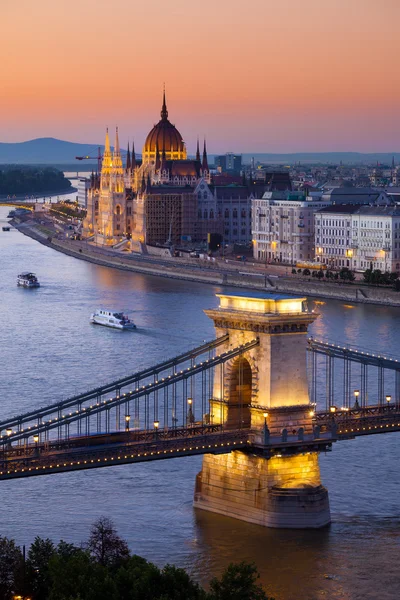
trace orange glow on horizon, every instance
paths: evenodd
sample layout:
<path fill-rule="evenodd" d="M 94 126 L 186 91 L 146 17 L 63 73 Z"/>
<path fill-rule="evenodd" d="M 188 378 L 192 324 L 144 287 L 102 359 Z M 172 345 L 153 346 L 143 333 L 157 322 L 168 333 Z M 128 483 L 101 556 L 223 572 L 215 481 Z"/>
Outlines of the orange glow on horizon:
<path fill-rule="evenodd" d="M 399 43 L 400 2 L 396 0 L 302 0 L 253 0 L 247 10 L 241 0 L 204 0 L 200 5 L 183 0 L 148 0 L 138 3 L 131 0 L 74 0 L 21 0 L 2 6 L 2 77 L 0 141 L 16 141 L 49 136 L 88 143 L 103 143 L 105 127 L 119 124 L 122 147 L 134 137 L 137 152 L 141 150 L 147 133 L 159 118 L 163 81 L 166 82 L 169 117 L 182 134 L 190 153 L 194 153 L 197 135 L 206 135 L 209 151 L 274 152 L 351 150 L 369 152 L 399 150 L 400 130 L 398 103 L 400 96 L 400 78 L 397 73 Z"/>

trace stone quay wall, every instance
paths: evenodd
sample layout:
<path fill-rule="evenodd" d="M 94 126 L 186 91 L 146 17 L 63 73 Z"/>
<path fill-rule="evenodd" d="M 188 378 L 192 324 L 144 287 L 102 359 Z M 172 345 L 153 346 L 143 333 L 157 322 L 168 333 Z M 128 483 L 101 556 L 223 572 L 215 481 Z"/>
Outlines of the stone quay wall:
<path fill-rule="evenodd" d="M 15 219 L 12 224 L 23 233 L 56 250 L 77 258 L 101 265 L 124 270 L 158 276 L 218 285 L 265 291 L 275 293 L 282 293 L 327 299 L 334 299 L 346 302 L 394 306 L 400 306 L 400 293 L 390 289 L 361 285 L 356 283 L 348 284 L 325 282 L 316 282 L 308 278 L 273 277 L 267 274 L 255 273 L 241 273 L 231 270 L 225 270 L 223 265 L 209 267 L 179 263 L 174 259 L 161 258 L 158 265 L 154 256 L 150 261 L 144 256 L 125 255 L 111 250 L 91 248 L 90 244 L 80 243 L 75 241 L 61 240 L 54 238 L 48 239 L 48 235 L 42 233 L 35 223 L 20 223 Z"/>

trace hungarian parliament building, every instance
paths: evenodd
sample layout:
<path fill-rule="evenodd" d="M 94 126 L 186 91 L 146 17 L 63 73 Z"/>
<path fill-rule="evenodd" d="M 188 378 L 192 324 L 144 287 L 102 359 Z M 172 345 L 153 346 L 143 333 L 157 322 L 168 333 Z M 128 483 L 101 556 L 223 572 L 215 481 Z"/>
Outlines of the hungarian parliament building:
<path fill-rule="evenodd" d="M 101 172 L 91 176 L 87 202 L 87 216 L 83 224 L 83 235 L 100 245 L 124 247 L 139 250 L 141 245 L 163 245 L 173 246 L 207 241 L 209 234 L 219 234 L 225 243 L 247 244 L 251 242 L 251 200 L 264 192 L 265 184 L 244 182 L 227 185 L 215 185 L 210 174 L 205 140 L 201 154 L 198 141 L 195 158 L 188 158 L 186 147 L 181 134 L 169 120 L 164 92 L 160 119 L 147 136 L 142 152 L 141 161 L 136 157 L 134 148 L 128 149 L 124 166 L 121 153 L 117 128 L 113 151 L 111 148 L 109 134 L 107 129 Z"/>

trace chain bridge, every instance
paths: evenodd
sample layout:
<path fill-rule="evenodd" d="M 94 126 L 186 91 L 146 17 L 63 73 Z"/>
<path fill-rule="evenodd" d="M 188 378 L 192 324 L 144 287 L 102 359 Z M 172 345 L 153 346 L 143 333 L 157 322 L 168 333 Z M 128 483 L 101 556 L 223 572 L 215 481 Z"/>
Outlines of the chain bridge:
<path fill-rule="evenodd" d="M 203 454 L 203 467 L 196 480 L 194 505 L 198 507 L 271 527 L 322 527 L 330 522 L 328 493 L 320 481 L 318 452 L 331 450 L 336 442 L 365 435 L 400 431 L 400 362 L 393 357 L 371 354 L 356 348 L 348 348 L 306 336 L 308 327 L 319 315 L 307 310 L 304 298 L 253 293 L 249 296 L 240 292 L 231 295 L 219 294 L 220 307 L 205 312 L 214 321 L 217 338 L 196 348 L 126 377 L 75 396 L 0 422 L 0 480 Z"/>

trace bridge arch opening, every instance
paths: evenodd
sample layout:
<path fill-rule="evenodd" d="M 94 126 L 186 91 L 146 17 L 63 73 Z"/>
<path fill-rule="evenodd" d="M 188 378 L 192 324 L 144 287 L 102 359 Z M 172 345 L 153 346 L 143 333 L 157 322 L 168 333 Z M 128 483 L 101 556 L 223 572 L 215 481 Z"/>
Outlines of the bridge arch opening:
<path fill-rule="evenodd" d="M 250 427 L 251 421 L 251 417 L 250 408 L 252 392 L 252 371 L 249 361 L 243 357 L 238 357 L 232 364 L 229 378 L 228 401 L 226 427 L 230 429 L 242 428 L 246 428 Z"/>

